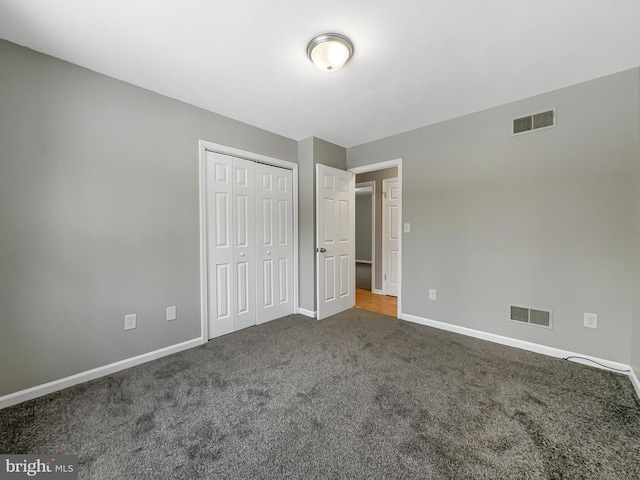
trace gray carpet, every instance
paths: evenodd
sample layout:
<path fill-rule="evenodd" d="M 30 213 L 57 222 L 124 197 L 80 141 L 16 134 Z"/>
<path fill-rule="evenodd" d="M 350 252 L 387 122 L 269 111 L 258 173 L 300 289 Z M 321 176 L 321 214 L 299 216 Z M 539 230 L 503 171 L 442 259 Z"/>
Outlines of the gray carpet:
<path fill-rule="evenodd" d="M 363 263 L 356 263 L 356 288 L 365 290 L 372 291 L 372 265 Z"/>
<path fill-rule="evenodd" d="M 628 377 L 424 327 L 361 310 L 352 310 L 319 322 L 297 315 L 212 340 L 206 345 L 0 411 L 0 453 L 78 453 L 80 479 L 302 479 L 640 479 L 640 407 Z"/>

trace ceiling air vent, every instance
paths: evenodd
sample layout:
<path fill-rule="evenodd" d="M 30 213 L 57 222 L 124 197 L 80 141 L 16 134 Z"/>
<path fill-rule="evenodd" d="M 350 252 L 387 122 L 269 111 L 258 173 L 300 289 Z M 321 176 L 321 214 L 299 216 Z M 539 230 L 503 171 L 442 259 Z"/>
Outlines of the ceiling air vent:
<path fill-rule="evenodd" d="M 550 110 L 513 119 L 512 130 L 512 134 L 515 135 L 526 133 L 536 130 L 542 129 L 551 128 L 556 126 L 556 108 Z"/>
<path fill-rule="evenodd" d="M 552 312 L 549 310 L 536 309 L 532 308 L 513 305 L 509 305 L 510 309 L 510 315 L 509 319 L 516 322 L 549 328 L 552 328 L 551 322 L 552 318 Z"/>

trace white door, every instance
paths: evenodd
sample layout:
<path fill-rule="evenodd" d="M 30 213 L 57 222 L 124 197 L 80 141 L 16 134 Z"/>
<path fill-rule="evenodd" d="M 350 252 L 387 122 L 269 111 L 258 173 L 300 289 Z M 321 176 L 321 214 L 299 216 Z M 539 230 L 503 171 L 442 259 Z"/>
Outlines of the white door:
<path fill-rule="evenodd" d="M 355 177 L 353 173 L 344 171 L 323 165 L 316 164 L 316 196 L 317 294 L 317 318 L 322 319 L 353 307 L 355 303 Z"/>
<path fill-rule="evenodd" d="M 383 294 L 391 296 L 398 296 L 399 269 L 398 267 L 399 255 L 398 248 L 399 244 L 400 224 L 399 212 L 400 192 L 397 178 L 383 180 L 383 230 L 382 245 L 383 267 Z"/>
<path fill-rule="evenodd" d="M 234 268 L 232 228 L 233 217 L 232 210 L 232 167 L 233 161 L 232 157 L 211 152 L 206 152 L 206 160 L 207 210 L 208 214 L 207 229 L 207 242 L 208 304 L 209 336 L 213 337 L 233 332 L 233 296 L 232 272 Z"/>
<path fill-rule="evenodd" d="M 250 161 L 233 157 L 233 185 L 232 236 L 234 247 L 234 274 L 232 278 L 234 298 L 233 303 L 233 332 L 256 324 L 256 313 L 255 302 L 256 288 L 255 284 L 256 266 L 255 215 L 254 172 L 255 163 Z"/>
<path fill-rule="evenodd" d="M 217 153 L 206 152 L 207 215 L 207 250 L 209 339 L 293 313 L 294 308 L 293 233 L 293 179 L 291 170 L 275 167 Z"/>
<path fill-rule="evenodd" d="M 256 252 L 254 234 L 255 222 L 254 167 L 253 162 L 207 151 L 206 157 L 208 230 L 207 239 L 209 288 L 208 297 L 209 338 L 230 333 L 255 324 L 255 260 Z"/>
<path fill-rule="evenodd" d="M 256 232 L 257 254 L 257 324 L 263 323 L 293 313 L 294 306 L 293 263 L 293 196 L 292 171 L 264 164 L 256 164 Z"/>

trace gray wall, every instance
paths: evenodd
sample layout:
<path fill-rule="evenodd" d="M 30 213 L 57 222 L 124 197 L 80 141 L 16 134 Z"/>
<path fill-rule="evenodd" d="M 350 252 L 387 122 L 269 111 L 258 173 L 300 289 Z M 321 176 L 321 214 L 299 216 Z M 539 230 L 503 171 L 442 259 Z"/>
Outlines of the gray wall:
<path fill-rule="evenodd" d="M 299 174 L 299 261 L 300 268 L 299 279 L 299 307 L 315 313 L 316 299 L 315 287 L 316 283 L 315 222 L 315 176 L 316 164 L 322 164 L 346 170 L 346 149 L 339 146 L 315 137 L 311 137 L 298 142 Z"/>
<path fill-rule="evenodd" d="M 631 365 L 637 375 L 640 375 L 640 80 L 638 84 L 638 120 L 636 142 L 636 151 L 637 159 L 635 177 L 635 228 L 636 226 L 634 245 L 635 249 L 634 256 L 635 273 L 634 296 L 634 304 L 631 347 Z"/>
<path fill-rule="evenodd" d="M 349 168 L 397 158 L 403 158 L 403 222 L 411 222 L 412 232 L 403 236 L 402 312 L 418 316 L 629 364 L 634 272 L 635 168 L 637 163 L 636 138 L 638 131 L 638 70 L 635 69 L 348 149 L 347 162 Z M 519 136 L 510 136 L 510 119 L 544 110 L 557 106 L 558 127 Z M 554 310 L 554 329 L 538 328 L 506 321 L 509 302 Z M 598 330 L 582 328 L 584 311 L 599 314 Z M 428 288 L 438 289 L 437 301 L 428 301 Z"/>
<path fill-rule="evenodd" d="M 383 198 L 382 193 L 382 180 L 389 178 L 396 178 L 398 174 L 397 166 L 356 175 L 356 183 L 374 181 L 375 183 L 376 194 L 375 201 L 375 277 L 372 281 L 372 287 L 376 290 L 382 290 L 383 286 L 382 277 L 383 272 L 382 265 L 382 202 Z"/>
<path fill-rule="evenodd" d="M 372 205 L 372 193 L 371 188 L 367 188 L 356 192 L 355 216 L 356 246 L 356 260 L 367 261 L 372 261 L 372 236 L 373 232 Z"/>
<path fill-rule="evenodd" d="M 311 137 L 298 142 L 299 210 L 299 307 L 311 311 L 315 311 L 315 198 L 314 194 L 315 186 L 315 170 L 313 144 L 315 139 Z"/>
<path fill-rule="evenodd" d="M 198 139 L 203 139 L 291 161 L 297 162 L 296 142 L 162 96 L 0 40 L 0 302 L 2 306 L 0 344 L 0 396 L 200 336 L 198 185 Z M 123 331 L 124 314 L 138 313 L 138 329 Z M 165 322 L 165 306 L 178 306 L 178 321 Z"/>

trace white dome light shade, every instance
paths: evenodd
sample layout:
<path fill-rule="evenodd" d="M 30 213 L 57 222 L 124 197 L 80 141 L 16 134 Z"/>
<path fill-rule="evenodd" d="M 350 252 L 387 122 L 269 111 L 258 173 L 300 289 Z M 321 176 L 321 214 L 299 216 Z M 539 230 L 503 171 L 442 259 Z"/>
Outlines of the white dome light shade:
<path fill-rule="evenodd" d="M 307 47 L 307 53 L 312 62 L 321 70 L 327 72 L 333 72 L 339 69 L 350 59 L 353 54 L 353 45 L 351 41 L 343 35 L 335 33 L 325 33 L 317 36 L 310 41 Z"/>

